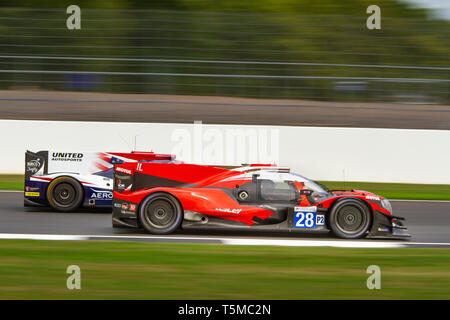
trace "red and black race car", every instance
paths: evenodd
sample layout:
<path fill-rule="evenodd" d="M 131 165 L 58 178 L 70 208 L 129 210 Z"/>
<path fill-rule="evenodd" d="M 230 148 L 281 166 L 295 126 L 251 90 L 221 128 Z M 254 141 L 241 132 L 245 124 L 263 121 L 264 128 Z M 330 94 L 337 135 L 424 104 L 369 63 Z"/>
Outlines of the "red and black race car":
<path fill-rule="evenodd" d="M 228 169 L 220 167 L 198 165 L 182 163 L 124 163 L 115 166 L 112 222 L 114 227 L 126 227 L 143 228 L 151 234 L 168 234 L 180 228 L 217 228 L 289 231 L 332 231 L 336 236 L 349 239 L 370 236 L 397 238 L 410 237 L 402 222 L 403 218 L 393 216 L 391 204 L 387 199 L 366 191 L 329 190 L 315 182 L 284 168 L 260 165 Z"/>

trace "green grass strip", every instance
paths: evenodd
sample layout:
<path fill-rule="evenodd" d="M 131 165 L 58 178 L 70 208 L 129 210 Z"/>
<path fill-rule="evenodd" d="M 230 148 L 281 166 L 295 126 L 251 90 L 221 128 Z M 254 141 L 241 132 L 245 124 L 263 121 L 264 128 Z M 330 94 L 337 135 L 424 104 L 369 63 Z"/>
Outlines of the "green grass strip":
<path fill-rule="evenodd" d="M 0 174 L 0 190 L 23 190 L 24 188 L 24 177 L 23 175 L 15 174 Z"/>
<path fill-rule="evenodd" d="M 450 250 L 409 248 L 389 249 L 309 248 L 292 247 L 240 246 L 119 242 L 42 241 L 21 240 L 0 240 L 0 299 L 450 299 Z M 68 290 L 66 286 L 67 277 L 66 270 L 69 265 L 78 265 L 81 269 L 81 290 Z M 369 265 L 378 265 L 381 269 L 381 290 L 368 290 L 365 284 L 369 275 L 365 271 Z"/>

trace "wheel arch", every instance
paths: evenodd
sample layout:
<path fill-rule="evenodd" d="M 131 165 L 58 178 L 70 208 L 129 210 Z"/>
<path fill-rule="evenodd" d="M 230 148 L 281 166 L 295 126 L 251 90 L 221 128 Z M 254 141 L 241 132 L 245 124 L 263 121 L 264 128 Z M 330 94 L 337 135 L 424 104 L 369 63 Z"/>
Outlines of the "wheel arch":
<path fill-rule="evenodd" d="M 49 181 L 45 189 L 45 194 L 47 203 L 50 205 L 50 201 L 48 198 L 48 191 L 52 183 L 56 181 L 55 180 L 62 178 L 67 178 L 72 180 L 79 184 L 79 185 L 81 188 L 81 195 L 82 199 L 81 203 L 79 207 L 82 207 L 83 205 L 84 200 L 86 192 L 84 186 L 79 179 L 76 178 L 72 176 L 65 174 L 63 174 L 53 178 Z"/>
<path fill-rule="evenodd" d="M 326 213 L 327 217 L 326 222 L 327 228 L 331 230 L 329 223 L 329 215 L 330 215 L 333 208 L 340 202 L 350 199 L 355 200 L 363 204 L 368 210 L 370 214 L 371 219 L 370 220 L 369 229 L 370 231 L 372 227 L 374 222 L 374 213 L 372 208 L 367 202 L 362 199 L 358 197 L 350 196 L 345 196 L 347 197 L 342 197 L 334 199 L 330 205 Z"/>
<path fill-rule="evenodd" d="M 143 203 L 145 199 L 153 195 L 159 194 L 168 195 L 172 196 L 178 203 L 181 209 L 182 222 L 184 218 L 184 209 L 181 202 L 178 198 L 177 196 L 176 196 L 172 193 L 168 191 L 163 190 L 165 191 L 157 190 L 159 191 L 150 192 L 142 198 L 142 199 L 139 203 L 136 209 L 136 212 L 139 212 Z M 141 226 L 140 215 L 141 214 L 136 214 L 137 221 L 139 226 Z"/>
<path fill-rule="evenodd" d="M 72 176 L 65 174 L 52 178 L 48 183 L 45 190 L 45 193 L 47 193 L 47 191 L 51 183 L 55 181 L 56 179 L 63 178 L 69 178 L 76 181 L 82 188 L 83 192 L 83 196 L 84 198 L 85 194 L 84 186 L 79 179 L 76 178 Z"/>

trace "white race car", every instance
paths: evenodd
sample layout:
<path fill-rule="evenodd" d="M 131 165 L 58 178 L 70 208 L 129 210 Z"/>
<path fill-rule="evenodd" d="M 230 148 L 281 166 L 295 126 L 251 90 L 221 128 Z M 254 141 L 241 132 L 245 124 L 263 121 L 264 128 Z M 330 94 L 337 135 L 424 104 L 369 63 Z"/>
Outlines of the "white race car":
<path fill-rule="evenodd" d="M 175 162 L 175 156 L 166 154 L 156 154 L 152 152 L 138 152 L 134 151 L 129 153 L 101 152 L 63 152 L 46 150 L 37 152 L 26 151 L 25 156 L 24 206 L 49 206 L 59 211 L 72 211 L 81 206 L 96 207 L 112 207 L 113 174 L 114 165 L 126 162 Z"/>

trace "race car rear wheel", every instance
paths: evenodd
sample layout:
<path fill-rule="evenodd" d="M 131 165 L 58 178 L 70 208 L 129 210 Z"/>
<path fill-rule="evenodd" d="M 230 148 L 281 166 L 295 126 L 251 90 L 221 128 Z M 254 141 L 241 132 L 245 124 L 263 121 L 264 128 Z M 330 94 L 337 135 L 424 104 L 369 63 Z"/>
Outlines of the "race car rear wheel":
<path fill-rule="evenodd" d="M 141 224 L 149 233 L 158 234 L 167 234 L 176 230 L 180 225 L 182 221 L 183 211 L 181 206 L 176 198 L 169 194 L 163 193 L 156 193 L 149 196 L 143 200 L 139 208 L 139 216 Z"/>
<path fill-rule="evenodd" d="M 84 191 L 80 183 L 74 179 L 70 177 L 60 177 L 53 180 L 48 187 L 47 192 L 47 199 L 51 207 L 58 211 L 66 212 L 75 210 L 80 206 L 83 200 Z"/>
<path fill-rule="evenodd" d="M 331 211 L 329 218 L 330 228 L 337 237 L 349 239 L 360 238 L 366 236 L 368 230 L 371 222 L 371 215 L 369 210 L 365 204 L 358 200 L 354 199 L 346 199 L 338 201 Z"/>

